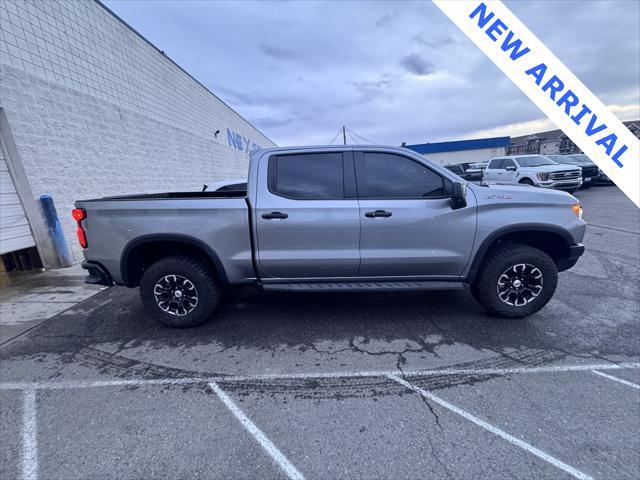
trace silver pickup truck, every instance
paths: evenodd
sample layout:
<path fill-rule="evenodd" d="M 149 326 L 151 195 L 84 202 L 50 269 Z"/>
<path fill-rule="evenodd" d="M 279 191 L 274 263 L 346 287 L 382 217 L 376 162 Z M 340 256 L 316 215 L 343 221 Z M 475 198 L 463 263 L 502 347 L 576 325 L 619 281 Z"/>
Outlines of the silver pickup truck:
<path fill-rule="evenodd" d="M 181 327 L 199 324 L 211 317 L 219 303 L 222 288 L 251 283 L 264 290 L 306 292 L 430 290 L 460 289 L 469 284 L 474 297 L 490 314 L 514 318 L 528 316 L 543 307 L 554 294 L 559 272 L 572 267 L 585 249 L 581 243 L 586 227 L 579 202 L 566 192 L 511 186 L 481 186 L 468 183 L 444 168 L 407 149 L 391 147 L 320 147 L 262 149 L 251 154 L 246 191 L 188 192 L 134 195 L 77 201 L 73 215 L 78 224 L 78 239 L 84 250 L 89 283 L 138 287 L 144 306 L 165 325 Z"/>

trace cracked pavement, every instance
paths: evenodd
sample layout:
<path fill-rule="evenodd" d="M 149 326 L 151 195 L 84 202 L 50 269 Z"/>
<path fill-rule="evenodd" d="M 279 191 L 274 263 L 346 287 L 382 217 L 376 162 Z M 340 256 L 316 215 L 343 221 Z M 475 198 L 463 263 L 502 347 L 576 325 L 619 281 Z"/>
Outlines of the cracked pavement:
<path fill-rule="evenodd" d="M 589 226 L 585 240 L 587 252 L 572 270 L 560 274 L 558 292 L 546 308 L 525 320 L 502 320 L 486 316 L 467 291 L 351 294 L 258 294 L 249 288 L 226 293 L 216 320 L 200 327 L 183 330 L 166 329 L 145 315 L 136 291 L 118 287 L 105 290 L 0 348 L 0 382 L 40 382 L 216 378 L 218 384 L 307 479 L 316 478 L 570 478 L 566 473 L 381 375 L 357 375 L 361 372 L 392 372 L 403 379 L 540 448 L 594 478 L 638 478 L 640 474 L 640 391 L 585 371 L 501 375 L 493 370 L 564 365 L 609 364 L 640 361 L 640 212 L 614 186 L 578 191 Z M 176 385 L 133 384 L 103 387 L 37 391 L 39 478 L 285 478 L 283 473 L 224 406 L 204 381 Z M 22 391 L 0 389 L 0 477 L 21 479 Z M 608 372 L 629 382 L 640 384 L 638 368 Z M 454 375 L 414 372 L 454 367 L 466 371 Z M 330 376 L 303 377 L 309 372 Z"/>

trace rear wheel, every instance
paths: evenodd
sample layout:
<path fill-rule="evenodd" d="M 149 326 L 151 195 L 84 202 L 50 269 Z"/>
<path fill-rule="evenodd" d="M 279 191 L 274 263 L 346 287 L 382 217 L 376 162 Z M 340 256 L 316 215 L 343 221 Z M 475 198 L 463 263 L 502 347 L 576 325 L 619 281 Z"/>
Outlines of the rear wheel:
<path fill-rule="evenodd" d="M 140 294 L 144 307 L 158 320 L 169 327 L 188 327 L 200 324 L 208 320 L 213 314 L 219 304 L 220 294 L 213 273 L 207 266 L 190 256 L 170 256 L 162 259 L 152 264 L 144 273 L 140 282 Z"/>
<path fill-rule="evenodd" d="M 489 313 L 497 316 L 509 318 L 520 318 L 533 314 L 545 306 L 554 294 L 557 283 L 557 266 L 551 257 L 541 250 L 523 244 L 508 244 L 494 248 L 488 253 L 472 286 L 472 292 L 477 301 L 486 308 Z"/>

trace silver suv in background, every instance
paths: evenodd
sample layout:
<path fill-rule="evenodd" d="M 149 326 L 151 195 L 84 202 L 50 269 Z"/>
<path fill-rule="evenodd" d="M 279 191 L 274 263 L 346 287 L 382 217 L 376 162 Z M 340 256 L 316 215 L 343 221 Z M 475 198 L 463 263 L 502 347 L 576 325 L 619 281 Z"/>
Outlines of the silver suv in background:
<path fill-rule="evenodd" d="M 544 155 L 520 155 L 516 156 L 505 156 L 492 158 L 484 171 L 483 181 L 487 184 L 525 184 L 539 187 L 559 189 L 572 193 L 582 185 L 582 171 L 580 167 L 571 165 L 560 165 Z"/>

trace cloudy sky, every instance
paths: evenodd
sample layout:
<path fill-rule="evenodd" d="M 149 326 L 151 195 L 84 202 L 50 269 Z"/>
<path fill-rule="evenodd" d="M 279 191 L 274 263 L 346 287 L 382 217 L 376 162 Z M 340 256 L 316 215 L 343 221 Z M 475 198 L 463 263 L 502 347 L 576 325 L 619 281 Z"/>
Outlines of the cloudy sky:
<path fill-rule="evenodd" d="M 430 2 L 330 1 L 251 2 L 143 0 L 106 0 L 110 8 L 279 145 L 330 143 L 343 124 L 362 138 L 381 144 L 419 143 L 498 135 L 519 135 L 556 127 Z M 506 1 L 509 8 L 622 120 L 640 119 L 640 0 L 554 1 Z"/>

